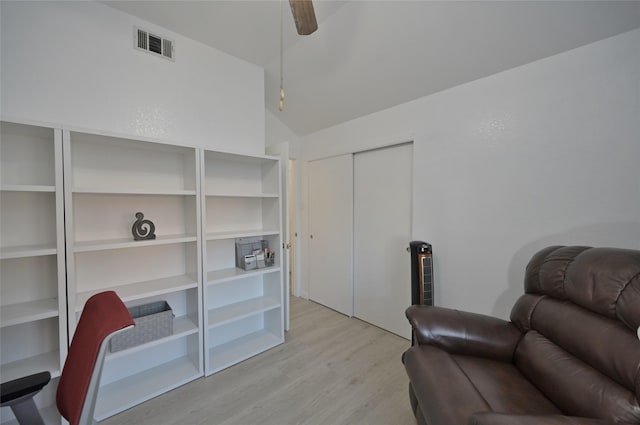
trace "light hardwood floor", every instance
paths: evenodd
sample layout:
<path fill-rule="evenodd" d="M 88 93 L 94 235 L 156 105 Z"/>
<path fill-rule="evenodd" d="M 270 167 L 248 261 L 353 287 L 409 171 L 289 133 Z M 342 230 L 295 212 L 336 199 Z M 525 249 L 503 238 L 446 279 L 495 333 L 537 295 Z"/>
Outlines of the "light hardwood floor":
<path fill-rule="evenodd" d="M 325 424 L 346 425 L 415 425 L 408 398 L 408 381 L 400 356 L 410 345 L 409 341 L 356 319 L 350 318 L 310 301 L 291 297 L 291 327 L 284 344 L 209 377 L 200 379 L 101 422 L 101 425 L 133 424 L 138 425 L 178 424 L 185 425 L 209 424 L 222 425 L 317 425 Z"/>

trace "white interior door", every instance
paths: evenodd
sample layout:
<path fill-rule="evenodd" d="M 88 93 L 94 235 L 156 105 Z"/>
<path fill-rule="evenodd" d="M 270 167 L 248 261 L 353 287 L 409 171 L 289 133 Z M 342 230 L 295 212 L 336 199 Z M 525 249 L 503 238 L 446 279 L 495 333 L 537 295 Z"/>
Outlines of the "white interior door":
<path fill-rule="evenodd" d="M 283 290 L 284 314 L 285 320 L 285 329 L 287 332 L 290 328 L 290 284 L 289 279 L 290 275 L 289 270 L 290 266 L 289 261 L 289 251 L 291 244 L 290 242 L 291 236 L 289 232 L 290 228 L 289 203 L 290 184 L 289 175 L 289 142 L 283 142 L 273 146 L 266 147 L 267 154 L 280 157 L 281 177 L 282 189 L 281 187 L 282 217 L 282 232 L 283 256 L 281 263 Z"/>
<path fill-rule="evenodd" d="M 405 144 L 356 154 L 353 158 L 354 165 L 354 316 L 406 338 L 411 337 L 411 330 L 404 313 L 405 309 L 411 304 L 410 277 L 410 261 L 406 251 L 410 238 L 412 190 L 412 144 Z"/>
<path fill-rule="evenodd" d="M 298 234 L 296 228 L 296 222 L 295 218 L 297 202 L 296 167 L 296 160 L 289 158 L 288 165 L 287 191 L 288 209 L 287 213 L 288 239 L 289 243 L 288 252 L 288 258 L 289 270 L 288 274 L 289 284 L 289 295 L 299 296 L 297 275 L 296 256 L 296 252 L 298 244 Z"/>
<path fill-rule="evenodd" d="M 353 156 L 349 154 L 336 157 L 308 162 L 309 182 L 308 188 L 309 206 L 309 259 L 309 295 L 310 299 L 349 316 L 353 316 Z"/>

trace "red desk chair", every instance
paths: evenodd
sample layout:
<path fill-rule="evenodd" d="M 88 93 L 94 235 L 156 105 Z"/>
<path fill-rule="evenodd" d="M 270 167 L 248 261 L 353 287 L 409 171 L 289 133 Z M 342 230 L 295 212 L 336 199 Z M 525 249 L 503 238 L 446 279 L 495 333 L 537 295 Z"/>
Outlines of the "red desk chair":
<path fill-rule="evenodd" d="M 58 385 L 56 396 L 56 405 L 61 415 L 72 425 L 87 425 L 95 422 L 93 417 L 106 348 L 111 337 L 134 326 L 134 322 L 126 307 L 114 291 L 109 291 L 94 295 L 86 302 L 71 343 Z M 42 372 L 1 384 L 1 406 L 10 406 L 21 425 L 39 425 L 43 422 L 32 398 L 50 381 L 50 372 Z"/>

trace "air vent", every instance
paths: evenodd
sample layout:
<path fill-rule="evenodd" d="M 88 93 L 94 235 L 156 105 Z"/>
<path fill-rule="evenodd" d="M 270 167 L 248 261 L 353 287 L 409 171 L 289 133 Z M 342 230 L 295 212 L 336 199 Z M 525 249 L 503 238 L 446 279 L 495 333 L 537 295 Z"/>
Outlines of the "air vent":
<path fill-rule="evenodd" d="M 174 61 L 174 41 L 162 37 L 140 28 L 134 26 L 134 47 L 139 50 L 163 57 L 170 60 Z"/>

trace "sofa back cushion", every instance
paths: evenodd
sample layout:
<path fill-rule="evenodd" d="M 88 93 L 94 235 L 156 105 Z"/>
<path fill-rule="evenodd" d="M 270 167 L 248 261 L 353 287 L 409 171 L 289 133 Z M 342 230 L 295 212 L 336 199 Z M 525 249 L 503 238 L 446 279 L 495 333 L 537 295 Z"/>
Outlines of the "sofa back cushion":
<path fill-rule="evenodd" d="M 605 248 L 573 247 L 548 247 L 534 256 L 527 267 L 525 282 L 525 293 L 514 306 L 510 319 L 525 333 L 515 352 L 515 363 L 522 373 L 564 412 L 569 415 L 599 418 L 617 422 L 640 423 L 640 342 L 635 332 L 640 323 L 640 251 Z"/>

